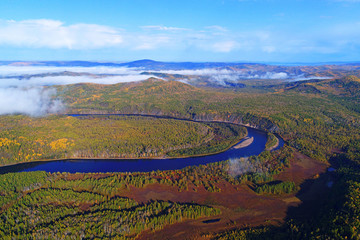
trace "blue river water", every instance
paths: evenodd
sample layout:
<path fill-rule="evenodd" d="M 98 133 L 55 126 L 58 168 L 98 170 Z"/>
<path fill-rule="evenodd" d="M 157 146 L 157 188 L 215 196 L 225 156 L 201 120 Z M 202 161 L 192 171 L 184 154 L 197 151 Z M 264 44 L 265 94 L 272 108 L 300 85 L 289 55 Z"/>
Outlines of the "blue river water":
<path fill-rule="evenodd" d="M 162 159 L 84 159 L 44 161 L 17 164 L 0 168 L 0 173 L 28 171 L 64 172 L 74 173 L 109 172 L 147 172 L 159 170 L 173 170 L 180 169 L 185 167 L 227 160 L 233 158 L 247 157 L 254 155 L 258 155 L 264 150 L 267 139 L 267 134 L 263 131 L 248 127 L 248 137 L 254 137 L 253 142 L 247 147 L 236 149 L 234 147 L 221 153 L 205 156 L 184 158 Z M 276 150 L 283 146 L 284 142 L 281 138 L 279 138 L 280 142 Z"/>

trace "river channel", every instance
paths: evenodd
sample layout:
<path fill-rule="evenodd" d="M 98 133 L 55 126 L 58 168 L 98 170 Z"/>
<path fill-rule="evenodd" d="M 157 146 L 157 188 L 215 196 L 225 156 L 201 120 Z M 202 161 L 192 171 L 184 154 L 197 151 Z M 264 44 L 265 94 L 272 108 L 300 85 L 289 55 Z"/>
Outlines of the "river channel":
<path fill-rule="evenodd" d="M 184 168 L 184 167 L 210 163 L 228 160 L 234 158 L 247 157 L 260 154 L 261 152 L 265 150 L 265 145 L 267 140 L 267 136 L 266 132 L 249 127 L 247 127 L 248 134 L 247 138 L 254 138 L 250 145 L 240 148 L 233 147 L 223 152 L 211 155 L 194 157 L 180 158 L 140 159 L 72 159 L 62 160 L 42 161 L 27 163 L 22 163 L 10 166 L 0 167 L 0 173 L 30 171 L 63 172 L 75 173 L 78 172 L 82 173 L 101 172 L 147 172 L 159 170 L 174 170 Z M 279 149 L 283 146 L 284 142 L 280 137 L 279 140 L 279 144 L 275 150 Z M 247 141 L 245 139 L 238 142 Z"/>

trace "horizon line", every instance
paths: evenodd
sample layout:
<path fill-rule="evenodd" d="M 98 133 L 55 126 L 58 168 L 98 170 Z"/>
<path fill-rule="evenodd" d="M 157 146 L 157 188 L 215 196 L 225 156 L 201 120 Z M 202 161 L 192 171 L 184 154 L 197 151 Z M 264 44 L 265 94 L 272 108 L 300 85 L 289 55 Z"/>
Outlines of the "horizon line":
<path fill-rule="evenodd" d="M 50 62 L 77 62 L 100 63 L 107 63 L 122 64 L 146 61 L 157 63 L 213 63 L 217 63 L 240 64 L 256 64 L 277 65 L 330 65 L 353 64 L 360 64 L 360 60 L 344 61 L 325 61 L 327 62 L 321 61 L 317 62 L 295 61 L 284 62 L 274 61 L 248 61 L 244 60 L 234 61 L 165 61 L 149 59 L 139 59 L 126 61 L 116 60 L 84 60 L 79 59 L 75 60 L 0 60 L 0 63 L 7 63 L 5 62 L 14 63 L 32 63 L 41 62 L 45 63 Z"/>

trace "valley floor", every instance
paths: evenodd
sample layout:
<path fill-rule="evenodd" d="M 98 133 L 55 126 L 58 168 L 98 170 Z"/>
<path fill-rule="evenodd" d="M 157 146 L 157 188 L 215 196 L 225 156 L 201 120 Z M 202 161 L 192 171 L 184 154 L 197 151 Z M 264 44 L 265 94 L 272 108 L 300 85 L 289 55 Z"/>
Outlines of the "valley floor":
<path fill-rule="evenodd" d="M 175 189 L 171 187 L 156 185 L 149 186 L 145 188 L 131 188 L 129 192 L 124 194 L 128 197 L 141 202 L 146 202 L 152 199 L 159 199 L 168 201 L 185 202 L 193 202 L 218 207 L 223 211 L 221 215 L 183 222 L 168 226 L 162 230 L 153 232 L 149 231 L 144 232 L 136 239 L 152 239 L 156 240 L 171 239 L 211 239 L 215 237 L 217 233 L 236 228 L 245 228 L 269 225 L 278 225 L 283 223 L 289 208 L 295 208 L 304 201 L 313 201 L 322 196 L 321 193 L 327 190 L 327 182 L 322 181 L 312 184 L 308 184 L 301 189 L 301 194 L 289 194 L 277 196 L 269 195 L 259 195 L 253 192 L 250 185 L 244 184 L 236 186 L 226 183 L 220 184 L 221 193 L 212 193 L 200 188 L 197 192 L 185 191 L 180 193 Z M 316 161 L 300 153 L 296 153 L 295 158 L 291 163 L 291 167 L 273 178 L 277 180 L 291 180 L 300 185 L 305 183 L 309 179 L 318 179 L 320 174 L 325 174 L 328 164 Z M 211 223 L 205 222 L 212 219 L 219 220 Z"/>

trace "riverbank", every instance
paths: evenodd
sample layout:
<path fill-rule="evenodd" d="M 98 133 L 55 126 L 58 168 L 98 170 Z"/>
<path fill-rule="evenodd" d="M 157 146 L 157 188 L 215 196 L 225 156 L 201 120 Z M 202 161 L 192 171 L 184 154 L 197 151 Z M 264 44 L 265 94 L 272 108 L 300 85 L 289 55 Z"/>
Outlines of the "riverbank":
<path fill-rule="evenodd" d="M 272 146 L 271 147 L 264 149 L 267 151 L 271 151 L 275 149 L 279 146 L 280 142 L 278 137 L 276 137 L 276 143 Z"/>
<path fill-rule="evenodd" d="M 110 117 L 103 115 L 96 117 L 88 117 L 78 119 L 64 115 L 55 115 L 50 117 L 34 119 L 26 116 L 9 116 L 3 117 L 1 123 L 4 129 L 0 143 L 4 146 L 1 150 L 0 166 L 9 166 L 19 163 L 25 163 L 39 161 L 78 159 L 154 159 L 159 158 L 196 157 L 219 153 L 227 150 L 248 134 L 246 128 L 238 125 L 225 123 L 197 123 L 190 121 L 142 116 L 132 116 Z M 6 129 L 15 129 L 10 131 Z"/>
<path fill-rule="evenodd" d="M 80 172 L 81 173 L 95 173 L 100 172 L 104 173 L 109 172 L 145 172 L 182 169 L 189 166 L 194 166 L 211 163 L 223 161 L 233 158 L 248 157 L 246 156 L 258 155 L 264 151 L 267 137 L 265 132 L 250 128 L 248 128 L 248 134 L 249 138 L 253 137 L 253 143 L 246 147 L 238 149 L 231 147 L 227 150 L 217 154 L 195 157 L 193 156 L 185 158 L 176 158 L 128 159 L 65 159 L 61 160 L 57 159 L 17 164 L 13 166 L 3 167 L 0 168 L 0 173 L 27 171 L 67 172 L 72 173 Z"/>
<path fill-rule="evenodd" d="M 209 153 L 193 155 L 186 155 L 179 157 L 169 157 L 165 156 L 151 157 L 127 158 L 82 158 L 45 159 L 32 162 L 15 163 L 0 167 L 0 173 L 24 171 L 30 171 L 67 172 L 146 172 L 160 170 L 171 170 L 184 168 L 184 167 L 215 162 L 224 161 L 233 158 L 246 157 L 259 154 L 265 150 L 266 138 L 266 132 L 258 129 L 240 124 L 227 122 L 222 122 L 246 127 L 247 131 L 247 137 L 243 138 L 220 151 Z M 221 121 L 197 121 L 186 119 L 180 119 L 185 121 L 202 122 L 215 122 L 219 123 Z M 145 117 L 164 118 L 168 118 L 177 119 L 171 117 L 147 116 Z M 71 117 L 91 116 L 88 114 L 84 115 L 74 115 Z M 108 114 L 95 114 L 95 116 L 104 116 Z M 126 114 L 118 114 L 122 116 L 126 116 Z M 129 115 L 134 116 L 134 114 Z"/>
<path fill-rule="evenodd" d="M 74 161 L 72 162 L 81 161 L 107 161 L 105 160 L 114 161 L 131 161 L 146 160 L 150 161 L 155 160 L 167 160 L 186 159 L 199 158 L 215 156 L 223 153 L 228 151 L 238 144 L 243 142 L 244 138 L 239 140 L 239 141 L 235 143 L 230 145 L 224 149 L 220 151 L 210 153 L 190 155 L 187 155 L 175 157 L 164 156 L 152 157 L 143 157 L 133 158 L 129 157 L 109 158 L 99 158 L 91 157 L 93 158 L 79 157 L 64 158 L 50 159 L 42 159 L 34 161 L 26 162 L 19 162 L 11 164 L 8 164 L 0 166 L 0 174 L 4 174 L 10 172 L 15 172 L 13 171 L 7 171 L 6 169 L 28 168 L 26 166 L 45 164 L 55 162 L 62 162 L 66 161 L 69 162 Z M 253 141 L 251 143 L 247 143 L 246 145 L 239 148 L 244 148 L 250 145 Z"/>
<path fill-rule="evenodd" d="M 150 157 L 128 158 L 83 158 L 85 157 L 77 158 L 68 158 L 48 159 L 44 159 L 28 162 L 23 162 L 11 164 L 0 166 L 0 174 L 3 174 L 11 172 L 30 171 L 27 169 L 34 169 L 33 171 L 41 170 L 47 171 L 46 167 L 43 169 L 37 169 L 37 166 L 42 165 L 48 165 L 60 163 L 66 163 L 71 165 L 71 163 L 89 162 L 96 162 L 106 164 L 110 162 L 115 163 L 124 163 L 124 165 L 129 164 L 129 162 L 136 164 L 140 161 L 146 161 L 147 163 L 151 161 L 155 162 L 158 161 L 173 161 L 182 159 L 184 161 L 202 158 L 213 158 L 213 157 L 226 152 L 233 148 L 233 146 L 244 140 L 242 138 L 240 141 L 231 145 L 225 149 L 220 151 L 206 154 L 201 154 L 185 156 L 177 157 L 159 156 L 161 157 Z M 101 171 L 101 169 L 98 170 L 93 172 L 113 172 L 110 170 L 115 170 L 110 168 L 109 171 Z M 55 169 L 50 172 L 61 172 L 61 169 Z M 188 164 L 182 167 L 190 166 L 193 164 Z M 68 171 L 73 173 L 76 171 L 72 171 L 72 168 Z M 129 171 L 132 172 L 141 172 L 141 170 L 137 171 Z M 84 171 L 79 170 L 80 173 Z M 162 169 L 165 170 L 171 170 L 169 169 Z M 200 164 L 206 164 L 205 162 Z M 86 167 L 84 164 L 84 170 Z M 122 172 L 128 172 L 127 170 Z"/>
<path fill-rule="evenodd" d="M 233 146 L 234 149 L 237 149 L 244 148 L 252 144 L 254 140 L 254 137 L 245 137 L 241 142 Z"/>

